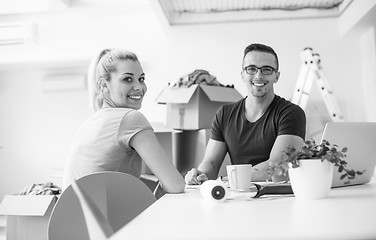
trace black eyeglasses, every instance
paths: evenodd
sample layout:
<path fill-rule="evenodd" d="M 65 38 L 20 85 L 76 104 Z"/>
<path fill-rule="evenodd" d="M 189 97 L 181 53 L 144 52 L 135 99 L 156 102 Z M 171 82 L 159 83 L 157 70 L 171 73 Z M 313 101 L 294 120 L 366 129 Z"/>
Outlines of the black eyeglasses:
<path fill-rule="evenodd" d="M 258 71 L 259 69 L 261 72 L 261 74 L 266 75 L 270 75 L 274 72 L 276 72 L 278 71 L 274 68 L 270 66 L 267 66 L 257 67 L 253 65 L 252 65 L 245 67 L 243 70 L 249 75 L 255 75 Z"/>

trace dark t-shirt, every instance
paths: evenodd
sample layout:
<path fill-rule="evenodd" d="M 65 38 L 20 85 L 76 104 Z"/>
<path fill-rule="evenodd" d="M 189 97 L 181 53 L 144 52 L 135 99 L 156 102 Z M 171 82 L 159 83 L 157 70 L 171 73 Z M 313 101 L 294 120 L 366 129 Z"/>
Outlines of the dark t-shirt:
<path fill-rule="evenodd" d="M 254 166 L 261 162 L 268 160 L 272 147 L 278 135 L 294 135 L 299 136 L 305 139 L 306 128 L 306 117 L 304 112 L 299 106 L 292 103 L 279 96 L 275 95 L 274 99 L 262 117 L 255 122 L 250 122 L 246 119 L 245 112 L 245 98 L 235 103 L 223 105 L 217 112 L 212 124 L 211 131 L 211 138 L 215 140 L 225 142 L 227 146 L 232 165 L 233 164 L 244 164 L 249 163 Z"/>

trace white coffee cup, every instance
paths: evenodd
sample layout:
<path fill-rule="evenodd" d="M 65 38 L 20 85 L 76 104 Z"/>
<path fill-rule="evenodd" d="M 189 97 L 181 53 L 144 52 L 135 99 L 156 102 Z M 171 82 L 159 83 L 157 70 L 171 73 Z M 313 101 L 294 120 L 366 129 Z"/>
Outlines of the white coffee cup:
<path fill-rule="evenodd" d="M 228 179 L 230 187 L 231 188 L 236 190 L 249 191 L 251 180 L 252 165 L 250 164 L 241 164 L 237 165 L 228 165 L 226 166 L 227 170 Z"/>

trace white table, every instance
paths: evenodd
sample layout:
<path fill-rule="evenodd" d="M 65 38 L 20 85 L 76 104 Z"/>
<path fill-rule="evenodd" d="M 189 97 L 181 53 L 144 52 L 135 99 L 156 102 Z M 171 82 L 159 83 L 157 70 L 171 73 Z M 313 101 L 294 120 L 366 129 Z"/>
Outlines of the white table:
<path fill-rule="evenodd" d="M 259 199 L 252 199 L 243 195 L 224 202 L 212 202 L 201 197 L 199 190 L 188 190 L 183 194 L 167 194 L 112 236 L 111 240 L 122 239 L 216 239 L 336 239 L 376 239 L 376 182 L 371 184 L 332 189 L 328 198 L 317 200 L 297 200 L 293 195 L 274 197 L 267 196 Z"/>

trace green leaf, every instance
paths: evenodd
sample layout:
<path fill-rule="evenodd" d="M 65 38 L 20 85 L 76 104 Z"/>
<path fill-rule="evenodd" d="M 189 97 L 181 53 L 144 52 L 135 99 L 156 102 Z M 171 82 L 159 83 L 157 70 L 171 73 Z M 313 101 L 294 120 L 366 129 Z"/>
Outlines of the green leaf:
<path fill-rule="evenodd" d="M 357 173 L 356 171 L 357 175 L 362 175 L 365 171 L 365 169 L 362 173 L 362 171 L 357 171 Z"/>
<path fill-rule="evenodd" d="M 340 163 L 342 165 L 347 165 L 347 162 L 343 160 L 341 160 Z"/>
<path fill-rule="evenodd" d="M 352 177 L 355 177 L 355 171 L 354 170 L 350 170 L 349 172 L 348 170 L 348 174 Z"/>
<path fill-rule="evenodd" d="M 347 175 L 347 173 L 344 174 L 340 176 L 340 180 L 343 180 Z"/>

